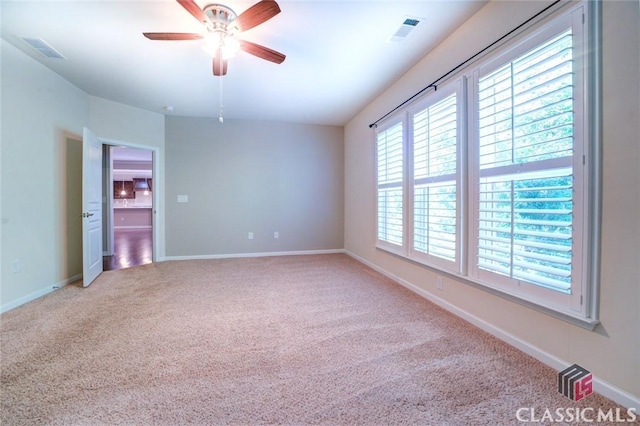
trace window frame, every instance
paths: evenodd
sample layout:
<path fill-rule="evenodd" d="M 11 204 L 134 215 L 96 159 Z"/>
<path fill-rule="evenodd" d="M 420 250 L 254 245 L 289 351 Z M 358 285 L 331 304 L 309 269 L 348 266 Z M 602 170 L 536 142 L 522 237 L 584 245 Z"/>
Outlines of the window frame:
<path fill-rule="evenodd" d="M 462 77 L 445 85 L 430 93 L 409 107 L 406 112 L 406 120 L 408 124 L 407 147 L 408 154 L 407 159 L 409 164 L 407 179 L 407 194 L 410 198 L 406 204 L 408 208 L 407 217 L 407 246 L 408 257 L 416 262 L 431 266 L 435 266 L 443 270 L 458 274 L 462 272 L 463 264 L 462 260 L 463 244 L 462 203 L 465 194 L 461 171 L 464 158 L 462 148 L 464 136 L 466 132 L 465 113 L 465 87 Z M 456 184 L 456 224 L 455 261 L 450 261 L 415 249 L 415 221 L 414 200 L 416 184 L 414 154 L 415 142 L 414 137 L 414 117 L 425 110 L 438 104 L 452 95 L 456 95 L 456 170 L 454 179 Z"/>
<path fill-rule="evenodd" d="M 597 2 L 577 1 L 559 5 L 547 14 L 461 69 L 432 91 L 422 95 L 380 125 L 379 129 L 386 129 L 393 123 L 403 122 L 403 245 L 390 247 L 376 238 L 376 247 L 452 276 L 474 286 L 587 329 L 593 329 L 599 322 L 599 260 L 601 201 L 601 106 L 601 89 L 599 83 L 601 61 L 599 23 L 601 19 L 601 6 Z M 498 68 L 550 39 L 563 28 L 567 28 L 567 22 L 573 30 L 574 88 L 573 155 L 569 157 L 573 173 L 573 215 L 572 224 L 571 293 L 567 294 L 520 280 L 514 288 L 513 278 L 509 283 L 494 273 L 479 270 L 477 263 L 479 192 L 480 176 L 478 152 L 479 147 L 477 98 L 478 94 L 477 83 L 480 75 L 486 75 L 486 70 Z M 447 97 L 453 89 L 458 94 L 457 197 L 456 249 L 458 256 L 453 266 L 414 249 L 414 200 L 413 115 Z M 378 233 L 378 224 L 376 219 L 376 236 Z"/>
<path fill-rule="evenodd" d="M 555 309 L 581 316 L 585 316 L 584 287 L 582 276 L 584 263 L 582 237 L 588 230 L 585 226 L 589 211 L 579 206 L 584 206 L 583 199 L 587 196 L 580 187 L 576 190 L 574 185 L 573 235 L 572 249 L 572 285 L 570 294 L 566 294 L 530 283 L 513 279 L 479 269 L 476 254 L 469 254 L 469 278 L 486 286 Z M 499 54 L 493 55 L 473 69 L 469 76 L 472 86 L 469 92 L 472 97 L 469 102 L 470 120 L 469 160 L 471 173 L 470 188 L 479 183 L 482 176 L 478 162 L 479 157 L 478 110 L 478 87 L 481 76 L 487 75 L 514 60 L 520 58 L 568 28 L 576 29 L 573 39 L 574 52 L 584 52 L 585 27 L 582 23 L 584 10 L 580 7 L 576 7 L 556 17 L 550 22 L 521 38 Z M 580 185 L 588 174 L 584 171 L 588 166 L 581 160 L 586 157 L 584 133 L 585 120 L 584 107 L 584 95 L 585 88 L 581 71 L 574 74 L 574 98 L 573 155 L 568 159 L 546 160 L 550 168 L 570 165 L 574 176 L 574 182 Z M 470 190 L 473 198 L 470 204 L 470 216 L 472 221 L 477 223 L 479 216 L 478 208 L 479 204 L 478 192 Z M 510 167 L 517 173 L 524 173 L 542 169 L 528 163 Z M 470 250 L 479 238 L 477 226 L 470 226 Z M 574 70 L 584 70 L 582 63 L 584 56 L 579 54 L 574 59 Z M 574 284 L 579 284 L 581 288 L 574 288 Z M 573 267 L 580 264 L 580 268 Z"/>
<path fill-rule="evenodd" d="M 401 115 L 396 115 L 383 122 L 376 128 L 375 137 L 375 155 L 376 177 L 375 181 L 376 193 L 376 223 L 375 228 L 376 236 L 375 241 L 378 248 L 402 255 L 406 254 L 403 248 L 406 242 L 407 234 L 407 228 L 405 219 L 407 195 L 404 186 L 404 177 L 398 186 L 402 189 L 402 221 L 403 225 L 402 230 L 402 245 L 395 244 L 386 239 L 380 239 L 380 227 L 379 196 L 381 185 L 384 185 L 385 188 L 396 187 L 389 184 L 382 184 L 379 181 L 378 170 L 379 172 L 379 134 L 387 131 L 398 125 L 402 125 L 402 160 L 403 174 L 406 173 L 407 162 L 406 157 L 406 123 L 404 119 Z"/>

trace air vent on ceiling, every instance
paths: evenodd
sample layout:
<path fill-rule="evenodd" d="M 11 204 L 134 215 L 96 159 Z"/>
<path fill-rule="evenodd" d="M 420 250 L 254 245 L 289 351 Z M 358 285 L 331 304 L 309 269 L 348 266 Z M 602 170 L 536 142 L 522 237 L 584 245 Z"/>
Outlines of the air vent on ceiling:
<path fill-rule="evenodd" d="M 35 50 L 42 55 L 48 58 L 67 59 L 63 55 L 52 47 L 47 43 L 41 39 L 33 38 L 22 38 L 28 44 Z"/>
<path fill-rule="evenodd" d="M 422 20 L 422 18 L 412 17 L 405 17 L 404 21 L 398 29 L 388 40 L 394 42 L 399 42 L 404 40 L 415 28 Z"/>

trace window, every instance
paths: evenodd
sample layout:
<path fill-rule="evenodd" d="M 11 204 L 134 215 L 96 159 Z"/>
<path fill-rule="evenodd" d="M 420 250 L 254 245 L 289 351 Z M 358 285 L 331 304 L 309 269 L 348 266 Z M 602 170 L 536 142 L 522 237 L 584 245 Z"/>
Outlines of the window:
<path fill-rule="evenodd" d="M 569 10 L 561 10 L 553 17 L 508 42 L 476 64 L 461 71 L 455 81 L 437 87 L 377 130 L 378 224 L 378 247 L 459 276 L 511 298 L 580 324 L 595 324 L 595 284 L 587 266 L 594 257 L 591 206 L 595 203 L 589 197 L 594 188 L 589 173 L 590 164 L 594 164 L 595 140 L 589 138 L 590 117 L 596 115 L 586 107 L 597 100 L 595 89 L 589 87 L 589 66 L 594 60 L 588 56 L 585 2 Z"/>
<path fill-rule="evenodd" d="M 420 105 L 415 113 L 409 112 L 412 122 L 412 128 L 409 140 L 413 157 L 412 182 L 413 197 L 412 248 L 414 257 L 450 269 L 457 270 L 459 254 L 458 203 L 459 190 L 458 173 L 458 147 L 459 143 L 458 104 L 460 97 L 457 90 L 459 83 L 440 90 L 427 98 L 424 105 Z"/>
<path fill-rule="evenodd" d="M 400 117 L 395 117 L 377 128 L 377 246 L 422 262 L 437 264 L 444 268 L 458 271 L 459 249 L 459 236 L 458 205 L 459 201 L 458 148 L 460 137 L 459 126 L 460 82 L 440 89 Z"/>
<path fill-rule="evenodd" d="M 403 179 L 404 171 L 403 124 L 399 122 L 377 133 L 377 179 L 378 219 L 377 223 L 378 235 L 378 240 L 385 244 L 401 247 L 403 243 L 403 222 L 404 200 Z"/>

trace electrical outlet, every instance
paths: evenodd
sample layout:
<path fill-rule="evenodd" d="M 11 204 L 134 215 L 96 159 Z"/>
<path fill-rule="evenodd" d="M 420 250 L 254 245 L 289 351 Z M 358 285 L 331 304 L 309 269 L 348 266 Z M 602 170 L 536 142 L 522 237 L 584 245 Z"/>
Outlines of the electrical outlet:
<path fill-rule="evenodd" d="M 444 289 L 444 285 L 443 278 L 442 276 L 437 276 L 436 281 L 436 283 L 437 289 L 442 291 Z"/>
<path fill-rule="evenodd" d="M 248 239 L 250 240 L 254 239 L 254 234 L 253 232 L 249 232 L 248 235 Z"/>
<path fill-rule="evenodd" d="M 279 233 L 280 232 L 276 231 L 274 233 L 274 239 L 278 239 L 279 237 Z"/>

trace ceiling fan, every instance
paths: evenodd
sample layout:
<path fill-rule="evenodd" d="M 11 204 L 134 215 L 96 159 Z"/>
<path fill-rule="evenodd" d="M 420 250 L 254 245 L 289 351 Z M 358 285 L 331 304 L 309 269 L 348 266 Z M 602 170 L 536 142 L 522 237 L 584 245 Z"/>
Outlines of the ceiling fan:
<path fill-rule="evenodd" d="M 248 41 L 237 39 L 238 34 L 261 24 L 275 16 L 281 11 L 275 0 L 261 0 L 239 15 L 227 6 L 219 4 L 209 4 L 202 9 L 192 0 L 178 0 L 176 1 L 201 23 L 206 27 L 207 34 L 187 33 L 145 32 L 144 36 L 152 40 L 191 40 L 204 39 L 205 45 L 213 55 L 213 74 L 219 77 L 227 74 L 227 59 L 239 49 L 265 60 L 279 64 L 283 62 L 286 56 L 281 53 L 266 47 Z"/>

